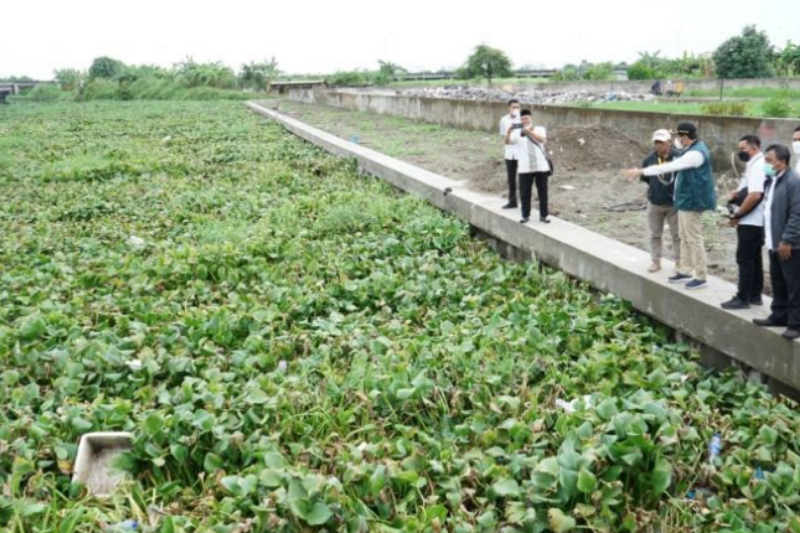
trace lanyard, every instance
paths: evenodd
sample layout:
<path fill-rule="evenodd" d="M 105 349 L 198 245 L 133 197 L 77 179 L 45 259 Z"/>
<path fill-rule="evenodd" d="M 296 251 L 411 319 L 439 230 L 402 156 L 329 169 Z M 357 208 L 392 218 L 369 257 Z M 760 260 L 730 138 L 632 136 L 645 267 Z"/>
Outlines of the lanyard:
<path fill-rule="evenodd" d="M 666 188 L 674 183 L 675 177 L 674 173 L 671 173 L 668 181 L 664 179 L 664 174 L 659 174 L 658 179 Z M 658 166 L 665 164 L 669 162 L 668 160 L 664 159 L 659 155 L 658 158 Z"/>

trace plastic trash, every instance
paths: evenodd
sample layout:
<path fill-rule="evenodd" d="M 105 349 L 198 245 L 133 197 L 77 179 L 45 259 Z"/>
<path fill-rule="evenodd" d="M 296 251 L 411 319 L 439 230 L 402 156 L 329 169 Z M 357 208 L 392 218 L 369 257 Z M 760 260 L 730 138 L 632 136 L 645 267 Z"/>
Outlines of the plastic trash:
<path fill-rule="evenodd" d="M 143 362 L 139 360 L 132 360 L 125 363 L 128 368 L 133 371 L 141 370 L 143 367 Z"/>
<path fill-rule="evenodd" d="M 133 248 L 141 248 L 145 246 L 146 242 L 142 239 L 134 235 L 131 235 L 126 242 L 127 245 Z"/>
<path fill-rule="evenodd" d="M 138 531 L 140 526 L 139 522 L 136 520 L 127 520 L 122 522 L 108 526 L 102 530 L 106 533 L 120 533 L 127 532 Z"/>
<path fill-rule="evenodd" d="M 575 412 L 575 404 L 576 400 L 569 402 L 559 399 L 554 402 L 556 406 L 563 409 L 566 413 L 571 414 Z"/>
<path fill-rule="evenodd" d="M 566 413 L 571 414 L 575 412 L 577 403 L 581 399 L 577 398 L 568 402 L 560 399 L 556 399 L 555 402 L 556 407 L 563 409 Z M 586 408 L 590 408 L 594 407 L 594 400 L 591 395 L 585 395 L 582 399 L 583 401 Z"/>
<path fill-rule="evenodd" d="M 285 373 L 287 371 L 288 365 L 286 361 L 284 360 L 280 360 L 278 364 L 278 369 L 281 373 Z"/>
<path fill-rule="evenodd" d="M 713 464 L 715 460 L 720 456 L 722 449 L 722 443 L 721 438 L 719 434 L 715 434 L 712 438 L 709 444 L 709 463 Z"/>
<path fill-rule="evenodd" d="M 359 135 L 352 135 L 350 138 L 350 142 L 354 144 L 360 144 L 360 139 Z"/>

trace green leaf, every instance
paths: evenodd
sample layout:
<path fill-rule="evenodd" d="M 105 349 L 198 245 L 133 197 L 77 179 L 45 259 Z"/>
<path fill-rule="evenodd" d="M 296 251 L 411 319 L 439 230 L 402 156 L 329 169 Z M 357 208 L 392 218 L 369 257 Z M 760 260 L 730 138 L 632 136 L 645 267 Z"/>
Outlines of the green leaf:
<path fill-rule="evenodd" d="M 223 459 L 219 456 L 213 453 L 210 453 L 206 455 L 204 462 L 204 467 L 205 471 L 209 473 L 213 473 L 217 470 L 222 468 L 223 464 Z"/>
<path fill-rule="evenodd" d="M 72 419 L 72 426 L 77 432 L 82 434 L 91 431 L 93 427 L 92 423 L 83 419 L 84 418 L 77 417 Z"/>
<path fill-rule="evenodd" d="M 267 403 L 270 399 L 270 396 L 262 390 L 251 390 L 247 395 L 244 400 L 249 404 L 255 404 L 255 405 Z"/>
<path fill-rule="evenodd" d="M 574 529 L 577 525 L 576 520 L 570 516 L 566 515 L 559 509 L 555 508 L 551 508 L 548 512 L 548 520 L 551 530 L 555 533 L 566 533 Z"/>
<path fill-rule="evenodd" d="M 774 446 L 777 442 L 779 436 L 778 432 L 771 427 L 763 424 L 759 430 L 759 437 L 766 445 L 770 446 Z"/>
<path fill-rule="evenodd" d="M 158 433 L 163 423 L 162 419 L 159 415 L 155 414 L 151 414 L 144 420 L 143 427 L 146 432 L 151 435 L 154 435 Z"/>
<path fill-rule="evenodd" d="M 397 398 L 401 400 L 406 400 L 412 397 L 416 391 L 416 388 L 412 387 L 413 388 L 402 388 L 397 390 L 396 393 Z"/>
<path fill-rule="evenodd" d="M 265 487 L 270 488 L 277 488 L 283 485 L 283 475 L 279 472 L 275 470 L 271 469 L 264 469 L 260 474 L 260 478 L 261 482 Z"/>
<path fill-rule="evenodd" d="M 170 447 L 170 453 L 175 459 L 181 463 L 185 463 L 188 459 L 189 455 L 189 450 L 185 445 L 179 444 L 172 444 Z"/>
<path fill-rule="evenodd" d="M 665 492 L 671 485 L 672 481 L 672 467 L 668 462 L 662 459 L 658 461 L 652 475 L 652 486 L 654 495 L 659 496 Z"/>
<path fill-rule="evenodd" d="M 333 514 L 329 506 L 322 502 L 316 502 L 311 509 L 305 516 L 305 520 L 309 525 L 316 526 L 322 525 L 328 522 L 333 515 Z"/>
<path fill-rule="evenodd" d="M 227 476 L 221 479 L 221 483 L 229 492 L 237 496 L 241 493 L 239 485 L 239 476 Z"/>
<path fill-rule="evenodd" d="M 264 462 L 267 467 L 274 469 L 280 469 L 285 467 L 285 460 L 282 454 L 278 452 L 269 452 L 264 455 Z"/>
<path fill-rule="evenodd" d="M 497 495 L 503 497 L 515 497 L 520 495 L 520 487 L 515 479 L 507 478 L 498 481 L 493 484 L 492 488 Z"/>
<path fill-rule="evenodd" d="M 29 517 L 37 515 L 42 514 L 47 510 L 47 506 L 45 504 L 36 502 L 38 503 L 31 503 L 25 504 L 22 508 L 22 516 Z"/>
<path fill-rule="evenodd" d="M 598 485 L 598 481 L 596 477 L 593 473 L 589 471 L 585 468 L 581 468 L 578 477 L 577 488 L 583 493 L 587 494 L 592 492 L 596 489 Z"/>
<path fill-rule="evenodd" d="M 614 416 L 618 414 L 618 409 L 615 400 L 609 398 L 600 403 L 594 411 L 605 421 L 610 421 Z"/>

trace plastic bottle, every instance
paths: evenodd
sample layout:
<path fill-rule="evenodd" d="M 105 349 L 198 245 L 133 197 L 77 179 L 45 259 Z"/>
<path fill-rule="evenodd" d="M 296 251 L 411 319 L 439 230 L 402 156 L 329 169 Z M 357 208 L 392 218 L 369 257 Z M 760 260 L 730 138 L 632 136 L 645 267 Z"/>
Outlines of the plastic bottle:
<path fill-rule="evenodd" d="M 116 524 L 107 526 L 104 530 L 105 533 L 123 533 L 139 531 L 139 522 L 136 520 L 125 520 L 127 521 L 120 522 Z"/>
<path fill-rule="evenodd" d="M 718 458 L 722 450 L 722 443 L 721 438 L 719 434 L 715 434 L 712 438 L 709 444 L 709 463 L 713 464 L 716 458 Z"/>

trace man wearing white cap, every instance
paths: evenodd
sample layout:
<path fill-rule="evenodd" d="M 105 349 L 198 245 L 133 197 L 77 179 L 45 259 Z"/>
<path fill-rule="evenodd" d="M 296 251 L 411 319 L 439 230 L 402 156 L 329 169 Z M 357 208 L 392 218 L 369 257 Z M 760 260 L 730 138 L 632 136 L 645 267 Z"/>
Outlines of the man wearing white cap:
<path fill-rule="evenodd" d="M 648 270 L 652 273 L 661 270 L 661 264 L 663 241 L 663 235 L 665 223 L 669 224 L 675 258 L 676 271 L 681 271 L 680 241 L 678 223 L 678 214 L 674 204 L 675 173 L 665 173 L 654 176 L 640 176 L 641 181 L 648 184 L 648 221 L 650 237 L 650 246 L 652 263 Z M 664 128 L 655 132 L 652 138 L 654 149 L 643 162 L 643 168 L 664 164 L 672 161 L 678 157 L 680 153 L 672 146 L 672 137 L 669 131 Z"/>

